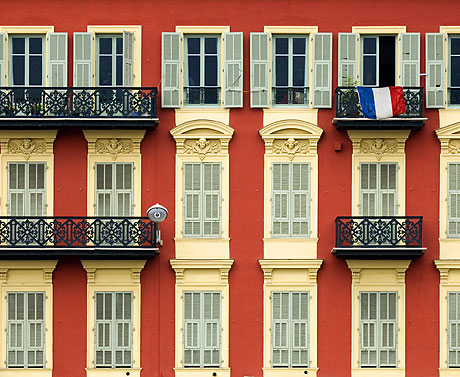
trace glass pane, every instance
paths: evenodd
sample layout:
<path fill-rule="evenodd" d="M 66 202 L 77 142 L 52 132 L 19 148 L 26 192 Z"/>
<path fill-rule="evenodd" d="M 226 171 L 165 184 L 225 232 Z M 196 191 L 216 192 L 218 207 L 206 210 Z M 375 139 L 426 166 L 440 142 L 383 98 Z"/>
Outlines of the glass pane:
<path fill-rule="evenodd" d="M 123 85 L 123 57 L 121 56 L 117 56 L 116 59 L 116 85 Z"/>
<path fill-rule="evenodd" d="M 188 54 L 199 54 L 200 52 L 200 38 L 187 38 L 187 48 Z"/>
<path fill-rule="evenodd" d="M 376 57 L 374 56 L 364 56 L 363 59 L 363 85 L 376 85 Z"/>
<path fill-rule="evenodd" d="M 42 52 L 42 38 L 29 38 L 29 53 L 32 54 L 41 54 Z"/>
<path fill-rule="evenodd" d="M 16 85 L 25 85 L 25 56 L 13 56 L 13 84 Z"/>
<path fill-rule="evenodd" d="M 294 56 L 293 59 L 293 86 L 298 86 L 303 87 L 304 85 L 305 71 L 305 57 L 303 56 Z"/>
<path fill-rule="evenodd" d="M 99 38 L 99 53 L 102 54 L 112 54 L 112 38 Z"/>
<path fill-rule="evenodd" d="M 451 61 L 451 86 L 460 86 L 460 56 L 452 56 Z"/>
<path fill-rule="evenodd" d="M 456 55 L 460 55 L 460 38 L 452 38 L 451 41 L 451 54 Z"/>
<path fill-rule="evenodd" d="M 275 86 L 288 86 L 288 57 L 286 56 L 278 56 L 277 55 L 275 65 L 276 63 L 276 81 Z"/>
<path fill-rule="evenodd" d="M 42 56 L 29 56 L 29 85 L 42 85 Z"/>
<path fill-rule="evenodd" d="M 275 50 L 276 54 L 287 54 L 288 52 L 288 38 L 277 38 L 275 39 L 276 43 Z"/>
<path fill-rule="evenodd" d="M 100 56 L 99 59 L 99 85 L 104 86 L 111 86 L 112 84 L 112 57 L 110 56 Z"/>
<path fill-rule="evenodd" d="M 205 38 L 205 54 L 217 54 L 217 38 Z"/>
<path fill-rule="evenodd" d="M 204 85 L 207 86 L 217 86 L 217 56 L 206 56 L 205 59 L 205 81 Z"/>
<path fill-rule="evenodd" d="M 12 38 L 12 43 L 13 49 L 12 53 L 15 54 L 24 54 L 25 52 L 25 38 L 19 38 L 16 37 Z"/>
<path fill-rule="evenodd" d="M 123 54 L 123 38 L 116 38 L 116 54 L 121 54 L 119 55 Z"/>
<path fill-rule="evenodd" d="M 363 52 L 366 54 L 376 54 L 376 45 L 377 39 L 374 37 L 370 38 L 363 38 Z"/>
<path fill-rule="evenodd" d="M 198 56 L 189 56 L 188 59 L 188 86 L 200 86 L 200 57 Z"/>
<path fill-rule="evenodd" d="M 306 38 L 293 38 L 293 53 L 296 54 L 305 54 L 306 44 Z"/>

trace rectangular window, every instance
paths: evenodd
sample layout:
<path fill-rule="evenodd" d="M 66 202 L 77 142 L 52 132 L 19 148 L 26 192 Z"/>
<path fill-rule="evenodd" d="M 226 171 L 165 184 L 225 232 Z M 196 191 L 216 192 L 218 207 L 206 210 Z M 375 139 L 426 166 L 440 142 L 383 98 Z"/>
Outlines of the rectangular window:
<path fill-rule="evenodd" d="M 43 368 L 45 363 L 45 315 L 44 311 L 45 303 L 45 292 L 7 292 L 7 368 Z"/>
<path fill-rule="evenodd" d="M 187 35 L 185 38 L 185 82 L 184 95 L 186 103 L 192 105 L 215 105 L 220 103 L 220 89 L 219 85 L 220 81 L 220 68 L 219 64 L 220 46 L 220 36 L 212 35 L 201 36 L 197 35 Z"/>
<path fill-rule="evenodd" d="M 184 207 L 184 228 L 183 233 L 184 237 L 221 237 L 221 174 L 222 170 L 221 163 L 184 163 L 183 167 L 184 187 L 184 195 L 183 199 Z"/>
<path fill-rule="evenodd" d="M 460 367 L 460 292 L 448 292 L 447 298 L 448 316 L 448 323 L 447 327 L 448 337 L 448 366 L 452 368 L 456 368 Z"/>
<path fill-rule="evenodd" d="M 310 163 L 273 163 L 272 168 L 272 236 L 277 237 L 309 237 L 310 217 Z"/>
<path fill-rule="evenodd" d="M 395 85 L 396 75 L 396 37 L 391 35 L 385 36 L 362 36 L 361 40 L 362 42 L 362 85 L 366 86 L 383 87 Z"/>
<path fill-rule="evenodd" d="M 96 216 L 105 217 L 117 216 L 122 217 L 132 216 L 133 198 L 133 163 L 95 163 L 96 181 L 96 196 L 95 200 L 96 206 Z"/>
<path fill-rule="evenodd" d="M 115 36 L 101 34 L 96 37 L 97 50 L 96 71 L 97 74 L 96 81 L 99 86 L 123 86 L 123 35 L 113 35 Z"/>
<path fill-rule="evenodd" d="M 460 104 L 460 36 L 456 35 L 450 35 L 449 38 L 449 85 L 448 89 L 449 93 L 449 104 L 457 105 Z"/>
<path fill-rule="evenodd" d="M 309 367 L 309 292 L 272 292 L 271 298 L 272 304 L 271 346 L 271 353 L 272 367 Z"/>
<path fill-rule="evenodd" d="M 308 106 L 309 96 L 307 83 L 308 79 L 308 36 L 304 35 L 293 36 L 277 35 L 273 37 L 274 54 L 273 65 L 273 80 L 274 84 L 273 91 L 273 98 L 274 104 L 294 104 Z"/>
<path fill-rule="evenodd" d="M 221 302 L 222 298 L 220 292 L 184 292 L 183 295 L 183 348 L 183 367 L 219 367 L 221 363 Z"/>
<path fill-rule="evenodd" d="M 447 204 L 448 221 L 447 232 L 447 237 L 460 237 L 460 163 L 448 163 L 447 167 L 448 173 L 448 181 Z"/>
<path fill-rule="evenodd" d="M 361 216 L 395 216 L 397 212 L 397 172 L 398 168 L 397 163 L 362 163 L 359 165 L 360 173 L 360 212 Z"/>
<path fill-rule="evenodd" d="M 96 368 L 125 368 L 132 367 L 133 322 L 133 292 L 96 292 L 94 297 L 95 301 L 95 364 Z"/>
<path fill-rule="evenodd" d="M 8 212 L 9 216 L 44 216 L 46 212 L 45 205 L 46 200 L 45 189 L 45 178 L 46 164 L 42 162 L 8 162 Z"/>
<path fill-rule="evenodd" d="M 393 368 L 397 367 L 397 304 L 398 292 L 360 292 L 359 298 L 360 302 L 360 314 L 359 331 L 360 337 L 359 346 L 360 368 Z"/>
<path fill-rule="evenodd" d="M 10 36 L 10 44 L 9 46 L 10 56 L 9 60 L 10 64 L 9 73 L 10 71 L 10 85 L 21 86 L 43 86 L 45 81 L 45 35 L 14 35 Z"/>

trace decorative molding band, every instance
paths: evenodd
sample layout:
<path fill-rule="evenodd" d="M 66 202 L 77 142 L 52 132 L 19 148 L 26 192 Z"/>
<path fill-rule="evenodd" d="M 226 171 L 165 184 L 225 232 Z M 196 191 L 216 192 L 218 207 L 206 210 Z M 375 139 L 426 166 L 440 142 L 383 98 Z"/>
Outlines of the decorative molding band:
<path fill-rule="evenodd" d="M 460 260 L 448 259 L 442 259 L 440 260 L 434 260 L 435 265 L 439 271 L 440 275 L 440 284 L 448 284 L 449 282 L 449 274 L 451 270 L 460 270 Z"/>
<path fill-rule="evenodd" d="M 46 143 L 44 139 L 33 139 L 25 138 L 23 139 L 10 139 L 8 142 L 8 146 L 7 150 L 9 154 L 23 154 L 25 159 L 25 160 L 29 160 L 31 154 L 42 154 L 47 153 L 47 147 Z M 53 148 L 51 142 L 51 154 Z"/>
<path fill-rule="evenodd" d="M 176 284 L 182 284 L 184 281 L 184 272 L 189 269 L 212 269 L 219 270 L 220 276 L 220 284 L 228 284 L 228 277 L 229 271 L 233 264 L 234 260 L 230 259 L 171 259 L 170 262 L 172 268 L 174 269 L 176 277 Z"/>
<path fill-rule="evenodd" d="M 410 130 L 348 130 L 348 134 L 353 146 L 353 154 L 370 155 L 374 155 L 378 161 L 381 159 L 383 155 L 405 154 L 405 142 L 409 136 Z"/>
<path fill-rule="evenodd" d="M 290 138 L 286 140 L 273 140 L 272 146 L 272 150 L 270 152 L 270 146 L 266 144 L 266 153 L 271 153 L 276 154 L 287 155 L 290 161 L 292 161 L 296 155 L 304 154 L 305 155 L 310 153 L 310 140 L 297 140 L 293 138 Z"/>
<path fill-rule="evenodd" d="M 35 281 L 31 281 L 24 284 L 52 284 L 53 272 L 57 264 L 57 260 L 53 260 L 21 261 L 6 260 L 0 262 L 0 284 L 8 284 L 8 275 L 16 270 L 25 270 L 29 271 L 33 270 L 38 271 L 42 271 L 41 279 L 39 278 Z"/>
<path fill-rule="evenodd" d="M 200 159 L 203 160 L 209 154 L 218 154 L 222 153 L 221 142 L 220 140 L 208 140 L 203 137 L 196 140 L 189 140 L 191 139 L 184 140 L 183 149 L 183 154 L 195 154 L 199 155 Z"/>
<path fill-rule="evenodd" d="M 57 131 L 55 130 L 43 130 L 39 131 L 33 130 L 24 130 L 14 131 L 0 130 L 0 142 L 1 150 L 3 155 L 22 155 L 25 160 L 29 160 L 32 155 L 53 155 L 53 146 Z"/>
<path fill-rule="evenodd" d="M 393 284 L 398 284 L 405 285 L 405 273 L 410 264 L 411 260 L 346 260 L 347 264 L 351 272 L 352 276 L 352 284 L 357 285 L 361 284 L 361 274 L 363 270 L 374 270 L 378 269 L 383 270 L 391 270 L 395 271 L 396 275 L 396 279 Z"/>
<path fill-rule="evenodd" d="M 83 266 L 87 273 L 87 284 L 98 284 L 96 281 L 96 276 L 98 271 L 123 270 L 130 271 L 131 280 L 131 284 L 140 284 L 140 276 L 141 272 L 144 267 L 146 260 L 80 260 Z"/>
<path fill-rule="evenodd" d="M 272 284 L 272 276 L 273 270 L 280 269 L 289 269 L 306 270 L 308 279 L 310 283 L 317 284 L 317 273 L 322 264 L 323 260 L 319 259 L 260 259 L 259 262 L 264 274 L 264 284 Z"/>
<path fill-rule="evenodd" d="M 110 155 L 114 161 L 120 155 L 136 155 L 140 154 L 140 145 L 145 133 L 145 130 L 82 130 L 88 143 L 88 154 Z"/>
<path fill-rule="evenodd" d="M 361 140 L 359 149 L 361 154 L 374 154 L 377 160 L 380 160 L 383 154 L 393 154 L 398 153 L 399 146 L 398 145 L 398 141 L 395 139 L 386 139 L 377 138 L 373 139 L 363 139 Z M 404 150 L 404 145 L 402 147 Z"/>
<path fill-rule="evenodd" d="M 109 139 L 97 139 L 95 143 L 95 154 L 110 154 L 114 162 L 119 154 L 132 154 L 134 151 L 133 139 L 125 139 L 111 138 Z M 138 147 L 140 148 L 140 144 Z"/>

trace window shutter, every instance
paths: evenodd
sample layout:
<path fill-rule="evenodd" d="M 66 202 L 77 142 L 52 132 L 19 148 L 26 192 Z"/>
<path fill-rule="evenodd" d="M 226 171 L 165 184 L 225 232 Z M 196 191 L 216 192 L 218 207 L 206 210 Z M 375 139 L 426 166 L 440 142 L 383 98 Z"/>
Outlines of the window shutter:
<path fill-rule="evenodd" d="M 313 107 L 318 108 L 332 108 L 332 95 L 331 97 L 332 89 L 332 33 L 314 33 L 313 36 Z"/>
<path fill-rule="evenodd" d="M 113 182 L 114 168 L 114 164 L 97 163 L 95 167 L 96 169 L 96 177 L 95 182 L 96 186 L 95 193 L 95 202 L 96 206 L 95 211 L 95 215 L 99 217 L 105 217 L 114 216 L 113 204 L 114 200 L 113 197 L 114 187 Z"/>
<path fill-rule="evenodd" d="M 309 363 L 309 351 L 308 347 L 309 333 L 308 315 L 309 311 L 309 292 L 291 292 L 291 331 L 290 329 L 292 346 L 291 353 L 291 367 L 308 367 Z"/>
<path fill-rule="evenodd" d="M 81 32 L 74 32 L 74 59 L 73 76 L 74 74 L 73 85 L 76 87 L 91 87 L 93 83 L 93 33 Z"/>
<path fill-rule="evenodd" d="M 27 333 L 28 337 L 27 342 L 27 367 L 44 367 L 44 341 L 45 333 L 44 310 L 44 293 L 36 292 L 30 292 L 26 293 L 27 299 L 27 308 L 26 312 L 27 320 Z"/>
<path fill-rule="evenodd" d="M 378 216 L 377 206 L 378 202 L 377 193 L 377 163 L 361 163 L 359 169 L 360 167 L 360 216 Z"/>
<path fill-rule="evenodd" d="M 460 367 L 460 292 L 448 292 L 447 299 L 447 319 L 448 347 L 447 363 L 449 367 Z"/>
<path fill-rule="evenodd" d="M 133 295 L 132 292 L 114 292 L 115 300 L 114 322 L 113 323 L 115 336 L 113 337 L 114 347 L 113 347 L 115 355 L 115 367 L 132 367 L 132 329 L 133 325 L 132 310 Z"/>
<path fill-rule="evenodd" d="M 401 85 L 404 87 L 420 87 L 420 33 L 401 33 Z"/>
<path fill-rule="evenodd" d="M 133 72 L 133 63 L 134 33 L 125 31 L 123 31 L 123 86 L 128 87 L 133 87 L 133 81 L 134 77 Z"/>
<path fill-rule="evenodd" d="M 460 164 L 454 163 L 448 163 L 447 170 L 448 168 L 448 197 L 447 195 L 448 203 L 448 214 L 447 237 L 460 237 Z"/>
<path fill-rule="evenodd" d="M 359 325 L 360 331 L 360 367 L 377 367 L 377 343 L 378 339 L 377 336 L 378 332 L 377 313 L 378 310 L 377 305 L 377 301 L 378 297 L 376 292 L 360 292 L 360 321 Z"/>
<path fill-rule="evenodd" d="M 95 367 L 111 367 L 114 363 L 112 349 L 113 351 L 113 333 L 112 329 L 113 315 L 113 296 L 112 292 L 96 292 L 94 298 L 95 296 Z"/>
<path fill-rule="evenodd" d="M 202 172 L 203 176 L 203 232 L 203 236 L 219 236 L 220 234 L 221 190 L 221 163 L 204 163 Z"/>
<path fill-rule="evenodd" d="M 397 367 L 397 332 L 397 292 L 379 292 L 379 316 L 380 324 L 379 364 L 380 367 Z"/>
<path fill-rule="evenodd" d="M 115 216 L 126 217 L 132 216 L 133 200 L 133 163 L 118 163 L 114 165 L 114 173 L 115 171 L 114 180 L 115 180 L 113 185 L 114 189 L 112 196 L 116 200 L 116 204 L 114 208 L 114 212 Z"/>
<path fill-rule="evenodd" d="M 426 71 L 427 75 L 426 80 L 426 108 L 441 108 L 445 107 L 446 98 L 445 87 L 446 76 L 445 73 L 445 34 L 441 33 L 426 33 Z"/>
<path fill-rule="evenodd" d="M 272 325 L 271 329 L 272 341 L 272 367 L 289 367 L 289 340 L 288 340 L 290 312 L 289 292 L 272 292 Z"/>
<path fill-rule="evenodd" d="M 289 206 L 291 187 L 291 180 L 290 163 L 273 163 L 272 168 L 272 236 L 288 236 L 291 234 L 290 227 L 290 206 Z"/>
<path fill-rule="evenodd" d="M 8 216 L 23 216 L 27 215 L 26 212 L 26 163 L 18 163 L 8 162 Z"/>
<path fill-rule="evenodd" d="M 292 174 L 292 189 L 290 193 L 290 202 L 291 206 L 290 211 L 292 215 L 291 218 L 291 236 L 304 237 L 309 235 L 310 203 L 310 194 L 309 190 L 310 184 L 310 165 L 305 163 L 299 164 L 300 163 L 291 164 Z"/>
<path fill-rule="evenodd" d="M 181 89 L 181 84 L 180 80 L 181 76 L 181 33 L 164 33 L 162 35 L 162 78 L 161 89 L 162 107 L 167 108 L 176 108 L 180 107 Z"/>
<path fill-rule="evenodd" d="M 26 341 L 25 336 L 26 332 L 25 309 L 25 293 L 21 292 L 8 292 L 7 297 L 7 367 L 25 367 L 25 349 Z"/>
<path fill-rule="evenodd" d="M 183 367 L 200 367 L 200 360 L 201 346 L 200 341 L 201 327 L 200 323 L 201 319 L 201 297 L 200 292 L 183 292 L 183 304 L 184 308 L 183 319 Z"/>
<path fill-rule="evenodd" d="M 201 181 L 201 163 L 187 163 L 183 165 L 184 183 L 183 205 L 184 219 L 184 223 L 183 232 L 184 236 L 201 236 L 201 225 L 202 211 L 201 204 L 202 200 L 201 195 L 202 186 Z"/>
<path fill-rule="evenodd" d="M 380 180 L 380 192 L 378 216 L 395 216 L 397 212 L 397 164 L 391 163 L 380 163 L 378 167 L 380 171 L 379 176 Z"/>
<path fill-rule="evenodd" d="M 203 328 L 204 332 L 202 340 L 203 348 L 203 367 L 209 367 L 213 366 L 218 367 L 221 363 L 220 351 L 221 311 L 221 292 L 202 292 L 203 306 Z"/>
<path fill-rule="evenodd" d="M 357 47 L 357 43 L 358 33 L 338 33 L 338 54 L 339 58 L 338 65 L 338 86 L 355 86 L 357 79 L 357 62 L 358 56 Z"/>
<path fill-rule="evenodd" d="M 26 215 L 35 216 L 44 216 L 46 213 L 46 202 L 45 181 L 46 163 L 28 163 L 26 166 L 28 176 L 26 181 L 27 183 L 27 189 L 26 187 L 27 194 L 26 201 L 27 205 L 26 210 Z"/>
<path fill-rule="evenodd" d="M 224 106 L 228 108 L 235 107 L 243 107 L 243 32 L 238 32 L 236 33 L 224 33 L 224 45 L 225 57 L 224 61 L 225 87 Z"/>
<path fill-rule="evenodd" d="M 0 32 L 0 87 L 1 87 L 5 86 L 6 62 L 6 52 L 7 38 L 7 34 L 3 32 Z"/>
<path fill-rule="evenodd" d="M 48 59 L 48 85 L 51 87 L 67 87 L 67 56 L 68 52 L 67 45 L 67 33 L 49 33 L 48 36 L 49 40 Z"/>
<path fill-rule="evenodd" d="M 251 73 L 250 77 L 251 107 L 256 108 L 265 108 L 269 107 L 269 94 L 270 88 L 269 71 L 269 33 L 251 33 L 250 36 L 251 40 L 250 49 Z"/>

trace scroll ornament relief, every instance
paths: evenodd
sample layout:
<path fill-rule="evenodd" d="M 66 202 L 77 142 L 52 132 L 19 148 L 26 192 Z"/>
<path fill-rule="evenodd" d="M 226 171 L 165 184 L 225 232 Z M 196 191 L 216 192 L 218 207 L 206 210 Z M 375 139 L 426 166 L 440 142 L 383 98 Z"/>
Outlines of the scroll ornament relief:
<path fill-rule="evenodd" d="M 377 159 L 380 160 L 383 154 L 393 154 L 398 152 L 398 142 L 394 139 L 385 139 L 377 138 L 375 139 L 363 139 L 361 142 L 360 149 L 361 153 L 366 154 L 375 154 Z"/>
<path fill-rule="evenodd" d="M 292 161 L 296 154 L 305 154 L 309 153 L 310 149 L 310 142 L 307 140 L 302 140 L 298 141 L 293 138 L 290 138 L 284 141 L 282 140 L 275 140 L 273 143 L 273 153 L 278 154 L 287 154 L 290 161 Z"/>
<path fill-rule="evenodd" d="M 198 154 L 201 160 L 205 158 L 207 154 L 217 154 L 221 152 L 221 144 L 220 140 L 208 140 L 204 138 L 201 138 L 195 141 L 193 140 L 186 140 L 184 143 L 184 153 L 189 154 Z"/>
<path fill-rule="evenodd" d="M 9 153 L 14 154 L 23 154 L 25 159 L 28 160 L 32 154 L 41 154 L 46 153 L 46 143 L 44 139 L 32 139 L 26 138 L 24 139 L 10 139 L 8 143 L 8 149 Z"/>
<path fill-rule="evenodd" d="M 109 139 L 97 139 L 95 146 L 95 152 L 99 154 L 110 154 L 113 160 L 116 160 L 118 154 L 126 154 L 133 153 L 133 144 L 131 139 L 124 139 L 113 138 Z"/>
<path fill-rule="evenodd" d="M 455 139 L 453 140 L 449 140 L 448 147 L 448 153 L 451 154 L 460 154 L 460 140 Z"/>

